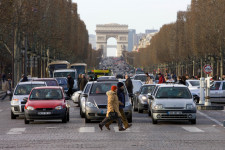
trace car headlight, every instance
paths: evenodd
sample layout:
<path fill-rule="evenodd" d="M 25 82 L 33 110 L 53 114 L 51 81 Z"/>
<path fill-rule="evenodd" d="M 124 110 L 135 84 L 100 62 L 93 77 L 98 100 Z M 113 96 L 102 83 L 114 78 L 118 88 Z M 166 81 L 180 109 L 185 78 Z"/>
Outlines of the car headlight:
<path fill-rule="evenodd" d="M 191 104 L 187 104 L 186 107 L 186 109 L 194 109 L 194 106 Z"/>
<path fill-rule="evenodd" d="M 140 94 L 139 99 L 143 101 L 147 101 L 147 97 L 142 95 L 141 96 Z"/>
<path fill-rule="evenodd" d="M 33 110 L 35 109 L 31 106 L 29 106 L 28 105 L 27 110 Z"/>
<path fill-rule="evenodd" d="M 125 107 L 130 106 L 132 104 L 129 102 L 125 102 Z"/>
<path fill-rule="evenodd" d="M 56 110 L 60 110 L 64 108 L 61 106 L 56 106 L 55 108 Z"/>
<path fill-rule="evenodd" d="M 11 104 L 12 105 L 19 105 L 19 99 L 12 99 Z"/>
<path fill-rule="evenodd" d="M 154 106 L 154 109 L 163 109 L 163 105 L 162 104 L 158 104 Z"/>
<path fill-rule="evenodd" d="M 97 107 L 92 103 L 90 102 L 86 102 L 86 106 L 89 107 Z"/>

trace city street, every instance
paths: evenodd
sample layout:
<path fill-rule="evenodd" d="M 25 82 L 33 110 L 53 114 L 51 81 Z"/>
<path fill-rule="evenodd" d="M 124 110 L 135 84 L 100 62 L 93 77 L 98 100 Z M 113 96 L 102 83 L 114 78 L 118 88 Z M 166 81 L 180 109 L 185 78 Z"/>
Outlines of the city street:
<path fill-rule="evenodd" d="M 225 116 L 225 111 L 198 111 L 197 116 L 197 125 L 192 125 L 188 122 L 183 121 L 177 122 L 169 121 L 171 122 L 160 122 L 156 125 L 152 124 L 151 119 L 146 112 L 139 114 L 137 112 L 133 113 L 133 126 L 125 131 L 123 132 L 119 132 L 116 123 L 111 125 L 111 130 L 109 131 L 105 128 L 101 132 L 98 126 L 98 122 L 94 122 L 86 124 L 84 123 L 84 119 L 79 117 L 79 108 L 71 100 L 69 102 L 71 106 L 70 113 L 70 122 L 65 124 L 58 121 L 36 121 L 30 124 L 26 125 L 24 123 L 23 117 L 18 118 L 15 120 L 10 120 L 10 103 L 8 99 L 3 100 L 5 101 L 0 101 L 0 149 L 55 149 L 92 149 L 90 150 L 99 149 L 150 149 L 154 150 L 163 149 L 169 149 L 171 150 L 180 149 L 184 150 L 197 149 L 207 150 L 212 149 L 224 149 L 225 145 L 225 137 L 223 123 Z"/>

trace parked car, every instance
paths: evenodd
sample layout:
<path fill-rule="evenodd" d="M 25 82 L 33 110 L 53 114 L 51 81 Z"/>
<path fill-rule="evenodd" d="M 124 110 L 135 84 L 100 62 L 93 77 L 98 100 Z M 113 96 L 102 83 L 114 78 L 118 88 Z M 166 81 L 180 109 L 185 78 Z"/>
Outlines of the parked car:
<path fill-rule="evenodd" d="M 156 123 L 160 120 L 189 120 L 192 124 L 196 124 L 196 105 L 191 94 L 189 89 L 186 86 L 173 84 L 169 85 L 161 84 L 163 85 L 157 86 L 157 87 L 155 94 L 149 95 L 149 99 L 151 100 L 150 105 L 150 111 L 153 125 L 154 124 L 158 124 Z"/>
<path fill-rule="evenodd" d="M 210 101 L 213 102 L 220 103 L 224 103 L 225 101 L 225 81 L 215 81 L 211 84 L 213 85 L 210 87 L 210 99 L 211 97 Z"/>
<path fill-rule="evenodd" d="M 118 82 L 118 80 L 113 80 L 115 81 L 109 80 L 110 81 L 104 80 L 106 81 L 101 81 L 89 82 L 86 86 L 86 88 L 82 94 L 81 102 L 83 102 L 82 106 L 85 116 L 84 115 L 86 124 L 87 123 L 91 122 L 91 120 L 101 120 L 105 118 L 107 110 L 107 97 L 106 92 L 110 90 L 111 88 L 111 86 L 115 85 L 116 86 Z M 132 122 L 132 108 L 131 101 L 129 97 L 128 93 L 125 86 L 125 106 L 124 111 L 126 116 L 128 120 L 128 122 Z"/>
<path fill-rule="evenodd" d="M 30 92 L 32 89 L 32 88 L 36 87 L 47 86 L 46 82 L 36 81 L 29 81 L 25 82 L 19 82 L 15 88 L 14 92 L 13 93 L 11 104 L 11 119 L 16 119 L 17 116 L 25 114 L 24 113 L 24 107 L 26 103 L 27 102 L 23 100 L 24 98 L 29 96 Z"/>
<path fill-rule="evenodd" d="M 84 118 L 85 116 L 85 104 L 87 97 L 86 96 L 89 92 L 92 85 L 92 82 L 88 82 L 85 87 L 81 94 L 80 95 L 80 114 L 81 118 Z"/>
<path fill-rule="evenodd" d="M 37 87 L 32 90 L 28 98 L 27 97 L 27 102 L 25 106 L 25 115 L 24 120 L 25 124 L 29 124 L 31 122 L 29 121 L 40 120 L 44 120 L 42 119 L 48 120 L 52 120 L 58 119 L 62 120 L 63 124 L 70 120 L 69 119 L 69 106 L 66 101 L 64 95 L 62 87 L 56 86 L 51 86 L 47 87 Z"/>
<path fill-rule="evenodd" d="M 33 81 L 41 81 L 46 82 L 47 86 L 59 86 L 59 85 L 56 79 L 54 78 L 34 78 Z"/>
<path fill-rule="evenodd" d="M 143 84 L 145 84 L 147 76 L 145 75 L 147 74 L 137 74 L 133 76 L 133 80 L 141 80 Z M 153 83 L 155 81 L 154 76 L 153 74 L 149 74 L 149 76 L 153 79 Z"/>
<path fill-rule="evenodd" d="M 139 113 L 143 113 L 143 110 L 148 110 L 148 102 L 147 104 L 148 97 L 147 97 L 149 93 L 152 93 L 156 85 L 154 84 L 146 84 L 142 85 L 139 91 L 135 92 L 133 100 L 133 109 L 134 111 L 138 111 Z"/>
<path fill-rule="evenodd" d="M 185 83 L 187 87 L 188 87 L 190 91 L 193 96 L 195 102 L 198 103 L 199 103 L 200 97 L 200 80 L 186 80 L 186 83 Z"/>

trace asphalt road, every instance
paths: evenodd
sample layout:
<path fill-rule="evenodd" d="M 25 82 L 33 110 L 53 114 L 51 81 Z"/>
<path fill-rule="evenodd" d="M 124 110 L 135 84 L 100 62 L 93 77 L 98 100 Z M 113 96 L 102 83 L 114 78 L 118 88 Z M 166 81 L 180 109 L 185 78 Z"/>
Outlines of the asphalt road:
<path fill-rule="evenodd" d="M 42 149 L 52 149 L 56 150 L 67 149 L 85 149 L 92 150 L 119 149 L 134 150 L 138 149 L 143 150 L 143 149 L 156 150 L 191 150 L 189 149 L 198 150 L 225 150 L 225 129 L 223 126 L 223 120 L 225 120 L 225 111 L 198 111 L 197 116 L 197 124 L 193 125 L 188 122 L 182 121 L 159 122 L 157 125 L 153 125 L 150 117 L 148 117 L 147 113 L 139 114 L 137 112 L 133 113 L 133 126 L 124 132 L 119 132 L 116 123 L 111 125 L 111 130 L 109 131 L 105 128 L 101 132 L 98 126 L 98 122 L 96 122 L 85 124 L 84 119 L 79 117 L 79 108 L 72 101 L 68 101 L 71 105 L 70 114 L 70 122 L 65 124 L 58 121 L 36 121 L 27 125 L 24 124 L 23 116 L 13 120 L 10 119 L 10 101 L 7 99 L 0 101 L 0 149 L 8 149 L 6 150 L 15 149 L 19 150 Z"/>

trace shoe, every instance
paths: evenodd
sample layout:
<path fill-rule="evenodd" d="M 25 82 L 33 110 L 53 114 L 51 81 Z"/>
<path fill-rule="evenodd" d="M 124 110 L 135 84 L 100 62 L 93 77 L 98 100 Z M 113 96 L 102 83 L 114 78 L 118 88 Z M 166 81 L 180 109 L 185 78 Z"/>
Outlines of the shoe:
<path fill-rule="evenodd" d="M 110 127 L 107 125 L 104 126 L 109 130 L 110 130 Z"/>
<path fill-rule="evenodd" d="M 101 128 L 103 128 L 101 124 L 99 124 L 99 128 L 100 128 L 102 132 L 103 129 Z"/>
<path fill-rule="evenodd" d="M 127 126 L 126 129 L 131 127 L 132 125 L 133 124 L 128 124 L 128 128 Z"/>
<path fill-rule="evenodd" d="M 125 131 L 126 129 L 122 127 L 122 128 L 119 129 L 119 131 Z"/>

